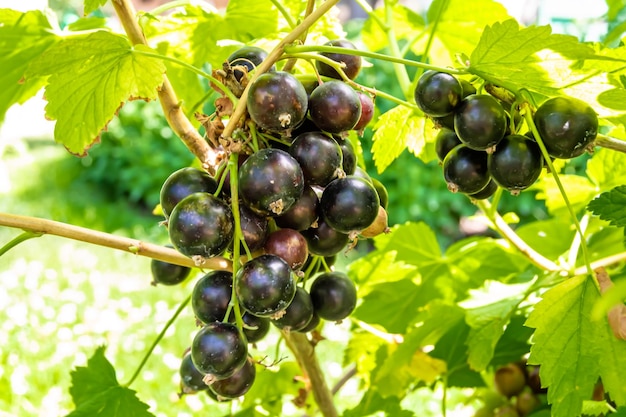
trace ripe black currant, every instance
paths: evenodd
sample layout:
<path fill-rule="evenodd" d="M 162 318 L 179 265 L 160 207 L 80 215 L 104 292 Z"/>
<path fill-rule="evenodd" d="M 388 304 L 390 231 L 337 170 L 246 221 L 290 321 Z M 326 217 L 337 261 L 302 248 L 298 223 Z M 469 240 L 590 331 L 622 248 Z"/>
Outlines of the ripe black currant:
<path fill-rule="evenodd" d="M 319 54 L 326 57 L 336 62 L 345 64 L 345 67 L 341 69 L 349 79 L 355 79 L 361 68 L 362 60 L 360 56 L 340 53 L 322 52 Z M 316 67 L 320 75 L 337 79 L 341 79 L 341 77 L 337 71 L 329 65 L 320 61 L 316 61 Z M 339 39 L 337 40 L 331 40 L 323 45 L 328 46 L 332 46 L 357 50 L 356 46 L 350 41 L 343 39 Z"/>
<path fill-rule="evenodd" d="M 301 232 L 307 241 L 308 250 L 310 254 L 322 256 L 332 256 L 338 253 L 347 245 L 350 240 L 348 234 L 340 232 L 328 225 L 326 221 L 318 218 L 317 227 L 313 227 Z"/>
<path fill-rule="evenodd" d="M 468 194 L 477 193 L 487 186 L 490 179 L 488 171 L 488 160 L 486 152 L 471 149 L 465 145 L 459 145 L 451 150 L 443 161 L 443 167 L 444 177 L 448 185 L 448 189 L 453 192 L 460 192 Z"/>
<path fill-rule="evenodd" d="M 275 217 L 276 225 L 282 228 L 288 228 L 300 231 L 307 230 L 314 222 L 318 216 L 319 199 L 313 188 L 305 184 L 301 197 L 286 211 L 279 216 Z"/>
<path fill-rule="evenodd" d="M 289 148 L 288 152 L 293 158 L 297 160 L 302 169 L 306 185 L 314 185 L 325 186 L 336 177 L 343 173 L 342 166 L 342 152 L 340 146 L 333 138 L 321 132 L 307 132 L 296 137 Z"/>
<path fill-rule="evenodd" d="M 376 190 L 372 184 L 361 178 L 354 176 L 349 176 L 333 180 L 324 190 L 320 202 L 321 213 L 328 224 L 334 229 L 343 233 L 349 233 L 363 230 L 373 223 L 378 214 L 378 209 L 380 205 L 380 201 Z"/>
<path fill-rule="evenodd" d="M 276 255 L 282 258 L 294 271 L 300 269 L 303 265 L 308 257 L 308 251 L 307 242 L 300 232 L 292 229 L 280 229 L 271 233 L 265 243 L 264 247 L 265 253 Z"/>
<path fill-rule="evenodd" d="M 222 401 L 226 399 L 234 399 L 246 394 L 253 384 L 256 376 L 256 369 L 254 361 L 251 357 L 248 357 L 244 364 L 232 375 L 227 378 L 219 380 L 209 386 L 209 390 L 216 394 L 218 400 Z"/>
<path fill-rule="evenodd" d="M 489 173 L 498 185 L 506 189 L 514 192 L 518 192 L 529 187 L 537 180 L 541 173 L 543 166 L 543 158 L 539 147 L 536 142 L 521 135 L 508 135 L 498 145 L 495 151 L 488 156 L 488 165 Z"/>
<path fill-rule="evenodd" d="M 329 133 L 340 133 L 354 128 L 361 115 L 361 101 L 355 90 L 354 90 L 347 84 L 341 81 L 327 81 L 316 88 L 311 94 L 309 100 L 309 115 L 318 128 Z"/>
<path fill-rule="evenodd" d="M 186 394 L 193 394 L 208 389 L 208 386 L 204 383 L 203 379 L 205 375 L 199 371 L 193 363 L 190 352 L 186 352 L 181 361 L 179 370 L 181 395 Z"/>
<path fill-rule="evenodd" d="M 434 117 L 443 117 L 453 112 L 461 100 L 463 92 L 462 86 L 456 77 L 446 73 L 429 70 L 424 73 L 419 79 L 414 92 L 415 101 L 417 105 L 426 115 Z"/>
<path fill-rule="evenodd" d="M 187 196 L 196 192 L 204 192 L 212 194 L 217 190 L 218 186 L 217 181 L 206 172 L 191 167 L 187 167 L 178 170 L 169 175 L 163 184 L 160 193 L 160 203 L 163 213 L 167 219 L 176 204 Z"/>
<path fill-rule="evenodd" d="M 188 267 L 174 264 L 167 262 L 154 259 L 151 259 L 152 286 L 160 284 L 169 286 L 178 284 L 184 281 L 189 275 L 192 270 Z M 171 245 L 165 245 L 171 248 Z"/>
<path fill-rule="evenodd" d="M 508 123 L 507 115 L 504 109 L 501 105 L 493 96 L 485 94 L 473 94 L 462 100 L 459 106 L 455 111 L 454 129 L 459 139 L 470 148 L 477 150 L 486 150 L 498 144 L 505 134 L 507 129 Z"/>
<path fill-rule="evenodd" d="M 350 278 L 345 274 L 341 272 L 327 272 L 319 275 L 314 281 L 310 289 L 310 294 L 316 314 L 322 319 L 330 321 L 337 321 L 342 320 L 350 315 L 356 306 L 357 294 L 356 287 Z"/>
<path fill-rule="evenodd" d="M 206 374 L 205 383 L 209 384 L 217 380 L 226 378 L 234 374 L 244 363 L 247 357 L 247 342 L 244 335 L 240 332 L 236 326 L 230 323 L 218 322 L 212 322 L 201 328 L 196 334 L 193 339 L 191 347 L 191 356 L 194 364 L 199 371 Z"/>
<path fill-rule="evenodd" d="M 271 321 L 275 326 L 281 329 L 292 331 L 298 331 L 306 327 L 312 318 L 314 311 L 313 303 L 309 294 L 305 289 L 298 287 L 294 298 L 289 306 L 285 311 L 284 315 L 278 319 Z"/>
<path fill-rule="evenodd" d="M 192 291 L 192 295 L 191 302 L 195 317 L 203 323 L 206 324 L 217 321 L 223 321 L 225 317 L 231 298 L 232 290 L 232 273 L 227 271 L 210 271 L 197 281 Z"/>

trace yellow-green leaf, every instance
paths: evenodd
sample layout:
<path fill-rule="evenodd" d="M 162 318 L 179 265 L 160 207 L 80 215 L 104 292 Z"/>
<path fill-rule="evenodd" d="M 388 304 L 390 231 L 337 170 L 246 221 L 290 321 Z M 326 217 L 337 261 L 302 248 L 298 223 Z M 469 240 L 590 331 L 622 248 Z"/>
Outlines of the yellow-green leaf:
<path fill-rule="evenodd" d="M 51 47 L 44 53 L 33 61 L 27 72 L 27 77 L 50 76 L 44 93 L 47 100 L 46 115 L 49 119 L 57 120 L 55 128 L 55 140 L 61 143 L 72 153 L 82 155 L 98 139 L 101 132 L 126 100 L 133 99 L 153 99 L 157 97 L 157 88 L 162 84 L 165 67 L 162 61 L 142 55 L 138 51 L 147 51 L 148 47 L 138 46 L 132 47 L 125 37 L 103 31 L 99 31 L 84 37 L 64 39 Z"/>

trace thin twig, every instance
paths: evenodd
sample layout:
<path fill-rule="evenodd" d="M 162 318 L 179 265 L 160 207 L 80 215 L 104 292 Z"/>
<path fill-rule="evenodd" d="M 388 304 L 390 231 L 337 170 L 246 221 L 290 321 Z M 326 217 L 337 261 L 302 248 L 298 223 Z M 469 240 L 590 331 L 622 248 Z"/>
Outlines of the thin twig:
<path fill-rule="evenodd" d="M 357 369 L 356 364 L 351 364 L 346 370 L 342 376 L 335 384 L 332 388 L 331 392 L 334 396 L 352 377 L 356 375 L 357 371 Z"/>
<path fill-rule="evenodd" d="M 220 257 L 209 258 L 201 265 L 196 265 L 193 260 L 170 248 L 138 240 L 81 227 L 65 223 L 44 219 L 5 213 L 0 213 L 0 226 L 4 226 L 21 229 L 35 233 L 53 235 L 115 249 L 179 265 L 190 267 L 198 267 L 216 270 L 232 270 L 232 262 Z"/>

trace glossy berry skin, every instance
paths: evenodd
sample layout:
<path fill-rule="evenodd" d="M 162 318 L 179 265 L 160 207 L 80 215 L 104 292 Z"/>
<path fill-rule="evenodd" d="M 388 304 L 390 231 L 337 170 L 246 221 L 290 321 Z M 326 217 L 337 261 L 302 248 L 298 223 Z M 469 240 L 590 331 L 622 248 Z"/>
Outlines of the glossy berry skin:
<path fill-rule="evenodd" d="M 308 249 L 306 240 L 298 231 L 291 229 L 280 229 L 271 233 L 264 245 L 264 249 L 267 254 L 272 254 L 281 257 L 294 270 L 299 270 L 303 265 L 308 257 Z"/>
<path fill-rule="evenodd" d="M 303 120 L 307 112 L 308 104 L 307 94 L 303 85 L 296 77 L 289 73 L 281 71 L 262 73 L 250 87 L 247 99 L 247 107 L 251 118 L 259 127 L 272 132 L 282 133 L 287 132 L 300 124 Z"/>
<path fill-rule="evenodd" d="M 495 387 L 498 392 L 508 398 L 510 398 L 521 393 L 525 386 L 527 377 L 523 369 L 515 363 L 511 363 L 500 367 L 496 370 L 494 377 Z"/>
<path fill-rule="evenodd" d="M 488 167 L 490 175 L 499 186 L 511 191 L 520 191 L 525 189 L 532 185 L 540 176 L 543 166 L 543 158 L 539 146 L 533 141 L 524 136 L 518 135 L 508 135 L 498 145 L 496 149 L 488 158 Z"/>
<path fill-rule="evenodd" d="M 179 370 L 181 394 L 193 394 L 208 389 L 208 386 L 203 382 L 204 374 L 199 371 L 195 366 L 191 358 L 191 355 L 188 351 L 184 356 L 181 362 Z"/>
<path fill-rule="evenodd" d="M 254 69 L 261 64 L 264 59 L 267 58 L 268 54 L 264 49 L 254 46 L 243 46 L 230 55 L 227 60 L 231 66 L 245 66 L 248 73 Z M 235 69 L 234 75 L 239 82 L 244 75 L 242 71 Z M 271 67 L 270 71 L 275 71 L 275 66 Z"/>
<path fill-rule="evenodd" d="M 308 250 L 310 254 L 322 256 L 332 256 L 338 254 L 348 243 L 350 239 L 348 234 L 340 232 L 334 229 L 322 219 L 318 219 L 318 223 L 317 227 L 312 227 L 302 232 L 301 232 L 307 241 Z"/>
<path fill-rule="evenodd" d="M 320 324 L 321 320 L 318 315 L 314 311 L 311 319 L 307 325 L 303 328 L 299 330 L 298 331 L 298 332 L 303 333 L 307 333 L 312 331 L 316 329 L 319 324 Z"/>
<path fill-rule="evenodd" d="M 580 156 L 596 137 L 598 129 L 598 117 L 594 110 L 586 103 L 578 99 L 567 97 L 555 97 L 544 102 L 537 110 L 534 116 L 534 122 L 550 156 L 562 159 L 568 159 Z"/>
<path fill-rule="evenodd" d="M 380 202 L 380 206 L 385 209 L 386 209 L 388 204 L 389 198 L 388 192 L 385 186 L 379 180 L 375 178 L 371 178 L 371 182 L 372 184 L 376 190 L 379 197 Z"/>
<path fill-rule="evenodd" d="M 234 222 L 232 212 L 229 206 L 221 200 L 208 193 L 198 192 L 187 196 L 177 204 L 172 212 L 168 222 L 170 241 L 179 252 L 190 257 L 194 256 L 209 257 L 220 255 L 232 243 L 234 231 L 233 226 Z"/>
<path fill-rule="evenodd" d="M 211 271 L 199 279 L 193 288 L 191 301 L 194 314 L 196 318 L 205 324 L 217 321 L 223 321 L 225 316 L 231 299 L 232 289 L 232 273 L 227 271 Z"/>
<path fill-rule="evenodd" d="M 361 104 L 361 115 L 358 122 L 352 129 L 359 131 L 365 128 L 372 119 L 374 112 L 374 102 L 370 95 L 361 91 L 357 91 Z"/>
<path fill-rule="evenodd" d="M 363 179 L 353 176 L 349 176 L 333 180 L 324 190 L 320 202 L 320 206 L 322 215 L 328 224 L 334 229 L 340 232 L 347 233 L 363 230 L 373 223 L 377 216 L 380 203 L 377 191 L 372 184 Z"/>
<path fill-rule="evenodd" d="M 444 160 L 446 155 L 454 148 L 462 143 L 454 131 L 447 128 L 441 128 L 438 133 L 435 139 L 435 151 L 437 155 L 440 162 Z"/>
<path fill-rule="evenodd" d="M 468 194 L 476 193 L 482 190 L 489 182 L 490 178 L 488 170 L 488 160 L 486 152 L 474 150 L 464 145 L 459 145 L 449 152 L 443 162 L 443 169 L 444 177 L 448 185 L 448 189 L 453 192 L 460 192 Z"/>
<path fill-rule="evenodd" d="M 249 343 L 255 343 L 263 339 L 269 331 L 270 325 L 269 319 L 255 316 L 248 312 L 244 312 L 242 318 L 244 325 L 243 332 L 247 339 Z"/>
<path fill-rule="evenodd" d="M 160 191 L 160 202 L 162 210 L 167 219 L 177 203 L 187 196 L 196 192 L 204 192 L 212 194 L 217 190 L 218 184 L 216 180 L 206 172 L 190 167 L 186 167 L 173 172 L 164 182 Z"/>
<path fill-rule="evenodd" d="M 339 321 L 344 319 L 350 315 L 356 306 L 357 294 L 356 288 L 354 284 L 347 275 L 341 272 L 326 272 L 318 276 L 314 281 L 310 289 L 310 294 L 316 314 L 322 319 L 330 321 Z"/>
<path fill-rule="evenodd" d="M 357 167 L 357 163 L 356 154 L 353 145 L 349 139 L 343 139 L 336 135 L 335 139 L 339 145 L 342 151 L 342 166 L 343 170 L 346 175 L 350 175 L 354 174 Z"/>
<path fill-rule="evenodd" d="M 252 252 L 254 252 L 262 248 L 269 234 L 269 222 L 267 218 L 254 212 L 243 204 L 239 204 L 241 228 L 243 236 L 248 249 Z M 240 244 L 241 254 L 244 251 L 243 244 Z"/>
<path fill-rule="evenodd" d="M 256 374 L 256 368 L 253 359 L 249 357 L 248 358 L 241 368 L 238 369 L 234 374 L 227 378 L 215 382 L 209 386 L 209 390 L 216 394 L 219 401 L 222 401 L 226 399 L 234 399 L 246 394 L 252 386 L 255 380 Z"/>
<path fill-rule="evenodd" d="M 427 115 L 433 117 L 443 117 L 453 112 L 461 100 L 463 91 L 460 82 L 452 75 L 446 73 L 429 70 L 424 73 L 419 79 L 414 92 L 414 96 L 417 106 Z"/>
<path fill-rule="evenodd" d="M 360 56 L 337 53 L 325 52 L 321 52 L 320 54 L 336 62 L 346 64 L 342 69 L 348 78 L 354 80 L 360 71 L 362 63 L 362 59 Z M 320 75 L 338 79 L 342 79 L 338 72 L 333 68 L 327 64 L 320 61 L 316 61 L 315 64 Z M 332 46 L 350 49 L 357 49 L 353 43 L 344 39 L 339 39 L 337 40 L 331 40 L 323 45 L 328 46 Z"/>
<path fill-rule="evenodd" d="M 483 200 L 488 198 L 492 196 L 499 188 L 497 183 L 491 178 L 486 187 L 481 190 L 477 192 L 472 194 L 468 194 L 468 197 L 474 200 Z"/>
<path fill-rule="evenodd" d="M 299 135 L 293 141 L 288 151 L 291 156 L 297 160 L 303 172 L 305 184 L 314 185 L 325 186 L 343 172 L 342 167 L 342 152 L 338 143 L 331 137 L 321 132 L 308 132 Z"/>
<path fill-rule="evenodd" d="M 454 112 L 442 117 L 432 117 L 433 121 L 438 128 L 447 128 L 454 131 Z M 470 83 L 466 80 L 462 79 L 459 79 L 463 91 L 462 98 L 463 99 L 477 92 L 476 88 Z"/>
<path fill-rule="evenodd" d="M 170 286 L 179 284 L 185 280 L 189 275 L 191 271 L 191 268 L 154 259 L 151 259 L 151 271 L 153 280 L 151 285 L 158 285 L 158 284 Z M 172 247 L 171 245 L 167 245 L 168 247 Z"/>
<path fill-rule="evenodd" d="M 347 84 L 341 81 L 327 81 L 315 89 L 311 94 L 309 100 L 309 114 L 311 119 L 319 129 L 331 133 L 339 133 L 353 129 L 356 124 L 359 120 L 361 115 L 361 102 L 356 92 Z"/>
<path fill-rule="evenodd" d="M 504 136 L 507 130 L 508 122 L 506 113 L 501 105 L 493 96 L 485 94 L 476 94 L 469 96 L 463 100 L 455 111 L 454 128 L 457 135 L 462 142 L 469 147 L 476 150 L 485 150 L 497 145 Z"/>
<path fill-rule="evenodd" d="M 319 199 L 313 188 L 305 184 L 301 197 L 286 211 L 279 216 L 275 217 L 276 225 L 282 228 L 287 228 L 302 231 L 308 229 L 318 217 L 318 213 Z"/>
<path fill-rule="evenodd" d="M 209 380 L 217 380 L 227 378 L 235 373 L 244 363 L 247 357 L 247 342 L 244 335 L 232 323 L 214 322 L 208 324 L 200 329 L 196 334 L 193 339 L 191 347 L 191 356 L 194 364 L 199 371 L 208 375 Z"/>
<path fill-rule="evenodd" d="M 310 294 L 304 289 L 298 286 L 294 299 L 286 310 L 284 315 L 280 318 L 272 321 L 275 326 L 281 329 L 292 331 L 298 331 L 306 327 L 313 317 L 314 309 Z"/>
<path fill-rule="evenodd" d="M 302 195 L 304 180 L 302 169 L 296 160 L 286 152 L 278 149 L 266 148 L 254 153 L 243 163 L 239 171 L 239 194 L 246 206 L 258 213 L 265 216 L 278 216 L 290 208 Z"/>
<path fill-rule="evenodd" d="M 245 263 L 238 273 L 235 283 L 235 289 L 240 305 L 247 311 L 259 317 L 271 317 L 287 308 L 295 296 L 296 286 L 291 267 L 282 259 L 276 255 L 264 254 Z"/>

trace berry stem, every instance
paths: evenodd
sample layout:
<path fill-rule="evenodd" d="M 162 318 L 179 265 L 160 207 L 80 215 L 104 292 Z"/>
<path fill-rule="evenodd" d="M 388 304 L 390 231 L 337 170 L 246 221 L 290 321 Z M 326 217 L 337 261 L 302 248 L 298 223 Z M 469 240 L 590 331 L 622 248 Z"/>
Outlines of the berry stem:
<path fill-rule="evenodd" d="M 0 257 L 14 247 L 27 240 L 33 238 L 42 236 L 42 233 L 35 232 L 29 231 L 25 231 L 19 235 L 0 248 Z"/>
<path fill-rule="evenodd" d="M 284 48 L 285 53 L 320 52 L 338 53 L 343 54 L 354 55 L 396 63 L 402 64 L 415 67 L 422 68 L 426 70 L 434 70 L 439 72 L 443 72 L 454 75 L 462 75 L 467 73 L 467 71 L 463 69 L 456 69 L 426 64 L 421 62 L 394 57 L 389 55 L 371 52 L 362 50 L 321 45 L 302 45 L 300 46 L 289 46 Z"/>
<path fill-rule="evenodd" d="M 238 187 L 238 153 L 231 153 L 229 162 L 230 178 L 231 200 L 231 206 L 234 220 L 233 257 L 232 269 L 233 277 L 231 297 L 225 319 L 227 321 L 231 308 L 235 313 L 236 324 L 240 331 L 243 331 L 243 323 L 241 310 L 238 301 L 236 293 L 236 285 L 237 275 L 240 265 L 240 249 L 242 238 L 241 222 L 239 206 Z"/>
<path fill-rule="evenodd" d="M 270 0 L 274 6 L 275 6 L 286 21 L 290 28 L 294 28 L 296 25 L 296 23 L 289 12 L 284 6 L 281 1 L 277 0 Z"/>
<path fill-rule="evenodd" d="M 161 105 L 166 119 L 168 123 L 177 136 L 181 139 L 190 151 L 199 159 L 203 166 L 208 172 L 213 173 L 221 158 L 221 153 L 211 148 L 184 113 L 180 103 L 170 82 L 165 73 L 163 76 L 163 83 L 158 90 L 159 101 Z M 138 23 L 136 13 L 130 0 L 112 0 L 112 4 L 121 23 L 132 44 L 135 45 L 139 44 L 147 45 L 147 41 L 141 28 Z"/>
<path fill-rule="evenodd" d="M 333 401 L 333 394 L 329 389 L 316 357 L 314 347 L 308 339 L 306 335 L 301 333 L 282 331 L 282 334 L 288 346 L 293 353 L 305 377 L 309 381 L 313 394 L 315 400 L 321 413 L 325 417 L 339 417 Z"/>
<path fill-rule="evenodd" d="M 291 72 L 296 63 L 297 59 L 298 58 L 288 59 L 282 70 L 287 72 Z M 314 9 L 315 5 L 315 0 L 308 0 L 306 6 L 304 18 L 310 15 Z M 308 29 L 301 34 L 298 40 L 299 44 L 305 44 L 308 33 Z M 296 25 L 294 24 L 292 27 Z"/>
<path fill-rule="evenodd" d="M 238 125 L 240 121 L 246 112 L 246 105 L 248 93 L 251 86 L 257 78 L 271 68 L 271 67 L 281 56 L 285 50 L 286 46 L 294 42 L 320 18 L 340 1 L 338 0 L 326 0 L 287 35 L 280 41 L 278 45 L 274 48 L 257 68 L 249 81 L 232 113 L 231 117 L 222 134 L 223 139 L 228 140 Z"/>
<path fill-rule="evenodd" d="M 152 344 L 144 356 L 142 360 L 129 380 L 124 386 L 129 387 L 135 380 L 138 376 L 152 354 L 157 345 L 158 345 L 165 335 L 165 334 L 169 328 L 175 321 L 191 300 L 191 294 L 186 299 L 182 301 L 177 309 L 172 316 L 165 325 Z"/>
<path fill-rule="evenodd" d="M 60 222 L 40 218 L 4 213 L 0 213 L 0 226 L 4 226 L 22 229 L 28 232 L 41 235 L 48 234 L 120 250 L 170 263 L 193 268 L 199 267 L 191 259 L 170 248 L 138 240 L 94 230 Z M 230 261 L 220 257 L 208 258 L 201 267 L 216 270 L 231 270 L 232 266 Z"/>
<path fill-rule="evenodd" d="M 485 200 L 481 200 L 476 203 L 477 205 L 491 222 L 493 226 L 505 239 L 515 247 L 535 265 L 544 270 L 552 272 L 561 272 L 562 268 L 536 251 L 519 237 L 515 231 L 511 228 L 497 211 L 492 209 L 491 204 Z"/>
<path fill-rule="evenodd" d="M 596 139 L 593 144 L 596 146 L 602 147 L 616 151 L 623 152 L 621 153 L 626 153 L 626 141 L 601 134 L 598 134 Z"/>

